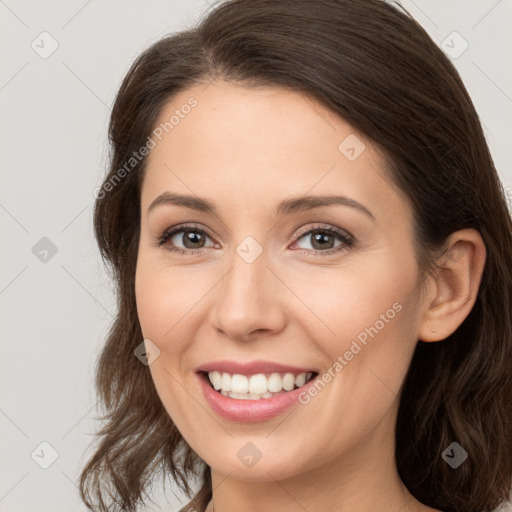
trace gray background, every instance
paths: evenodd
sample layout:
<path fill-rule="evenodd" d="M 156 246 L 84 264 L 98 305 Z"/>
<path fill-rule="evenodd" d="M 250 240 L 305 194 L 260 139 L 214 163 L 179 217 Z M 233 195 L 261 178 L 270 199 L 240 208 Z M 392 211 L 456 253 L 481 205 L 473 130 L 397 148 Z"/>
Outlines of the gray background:
<path fill-rule="evenodd" d="M 106 132 L 109 110 L 122 77 L 137 54 L 166 33 L 188 27 L 211 7 L 204 0 L 154 0 L 150 2 L 121 0 L 57 1 L 0 0 L 2 65 L 0 75 L 2 178 L 0 193 L 0 221 L 2 229 L 0 291 L 1 313 L 1 372 L 0 424 L 1 432 L 0 483 L 0 512 L 84 511 L 74 482 L 91 452 L 88 446 L 98 425 L 94 421 L 96 399 L 92 384 L 94 363 L 115 310 L 115 298 L 100 261 L 92 233 L 93 190 L 100 184 L 107 160 Z M 511 31 L 512 0 L 402 0 L 403 4 L 446 51 L 450 52 L 479 112 L 495 162 L 508 193 L 512 191 L 510 142 L 512 102 Z M 159 479 L 155 487 L 158 503 L 151 510 L 177 510 L 179 501 L 168 491 L 170 505 L 158 497 Z M 48 56 L 53 44 L 59 47 Z"/>

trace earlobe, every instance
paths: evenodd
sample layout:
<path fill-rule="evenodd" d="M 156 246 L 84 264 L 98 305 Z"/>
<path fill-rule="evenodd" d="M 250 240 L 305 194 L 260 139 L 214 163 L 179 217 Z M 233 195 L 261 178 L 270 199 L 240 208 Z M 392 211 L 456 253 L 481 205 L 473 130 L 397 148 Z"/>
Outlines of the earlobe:
<path fill-rule="evenodd" d="M 424 303 L 424 310 L 419 328 L 418 337 L 421 341 L 428 342 L 442 341 L 450 335 L 461 325 L 472 309 L 476 300 L 485 264 L 486 254 L 485 244 L 479 232 L 474 229 L 465 229 L 452 233 L 447 241 L 446 250 L 437 262 L 437 268 L 434 273 L 429 284 L 429 290 Z"/>

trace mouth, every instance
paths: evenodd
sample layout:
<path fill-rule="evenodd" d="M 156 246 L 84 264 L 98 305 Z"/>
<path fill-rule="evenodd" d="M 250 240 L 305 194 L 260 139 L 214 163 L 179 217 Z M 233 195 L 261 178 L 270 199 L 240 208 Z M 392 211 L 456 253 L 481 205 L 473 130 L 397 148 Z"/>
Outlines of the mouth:
<path fill-rule="evenodd" d="M 199 371 L 200 376 L 204 379 L 213 390 L 222 395 L 237 400 L 266 400 L 278 395 L 287 393 L 300 388 L 316 377 L 318 373 L 312 371 L 300 373 L 261 373 L 245 375 L 216 371 Z"/>

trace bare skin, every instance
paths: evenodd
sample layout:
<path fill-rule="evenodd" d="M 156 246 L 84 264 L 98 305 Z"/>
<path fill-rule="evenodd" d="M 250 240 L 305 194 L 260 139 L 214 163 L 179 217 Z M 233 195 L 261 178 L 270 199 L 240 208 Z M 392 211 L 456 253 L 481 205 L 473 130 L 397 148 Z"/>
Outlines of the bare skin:
<path fill-rule="evenodd" d="M 141 231 L 136 278 L 136 299 L 143 336 L 159 347 L 160 355 L 149 367 L 162 403 L 187 442 L 211 468 L 214 512 L 262 511 L 422 512 L 435 510 L 413 498 L 400 479 L 394 457 L 394 434 L 401 387 L 417 342 L 441 342 L 465 320 L 475 301 L 485 259 L 485 248 L 479 233 L 470 229 L 452 234 L 444 267 L 421 288 L 413 242 L 412 210 L 404 194 L 393 185 L 374 146 L 344 121 L 303 95 L 277 88 L 247 88 L 218 81 L 209 85 L 198 85 L 181 92 L 169 102 L 155 126 L 165 121 L 192 96 L 198 102 L 151 151 L 141 194 Z M 221 359 L 248 361 L 260 359 L 327 371 L 341 355 L 347 363 L 308 404 L 298 404 L 275 418 L 255 423 L 233 422 L 216 414 L 202 395 L 195 370 L 202 364 Z M 279 202 L 297 196 L 335 195 L 349 197 L 371 212 L 344 203 L 278 215 Z M 161 204 L 147 211 L 154 200 L 165 192 L 206 198 L 217 207 L 216 215 L 173 204 Z M 158 246 L 159 236 L 169 228 L 183 224 L 203 239 L 204 246 L 187 246 L 183 230 Z M 235 250 L 250 235 L 263 251 L 249 264 Z M 358 335 L 374 325 L 377 331 L 350 361 L 345 355 Z M 236 455 L 250 441 L 261 452 L 261 459 L 249 468 Z M 324 231 L 324 246 L 316 244 L 311 229 L 334 228 L 351 235 L 353 243 Z M 357 158 L 338 147 L 351 134 L 366 146 Z"/>

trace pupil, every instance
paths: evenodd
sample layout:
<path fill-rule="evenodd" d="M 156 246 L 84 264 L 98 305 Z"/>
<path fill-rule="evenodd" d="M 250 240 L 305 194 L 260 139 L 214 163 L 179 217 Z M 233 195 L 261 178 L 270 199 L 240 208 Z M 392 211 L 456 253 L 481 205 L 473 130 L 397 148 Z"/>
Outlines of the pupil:
<path fill-rule="evenodd" d="M 197 246 L 202 247 L 204 244 L 204 237 L 197 232 L 191 231 L 187 231 L 184 235 L 184 245 L 188 248 L 197 248 Z M 320 232 L 316 232 L 313 236 L 313 246 L 317 249 L 328 248 L 332 248 L 332 235 Z"/>
<path fill-rule="evenodd" d="M 190 248 L 197 248 L 197 245 L 193 245 L 200 243 L 202 241 L 204 245 L 204 239 L 201 234 L 192 231 L 188 231 L 184 233 L 184 243 L 185 247 Z M 200 248 L 203 245 L 199 245 Z"/>
<path fill-rule="evenodd" d="M 328 243 L 328 239 L 331 238 L 332 240 L 332 235 L 328 234 L 324 234 L 317 232 L 313 237 L 313 247 L 321 249 L 324 248 L 331 248 L 332 246 L 332 241 L 331 239 L 331 244 Z M 318 247 L 314 247 L 318 242 Z"/>

